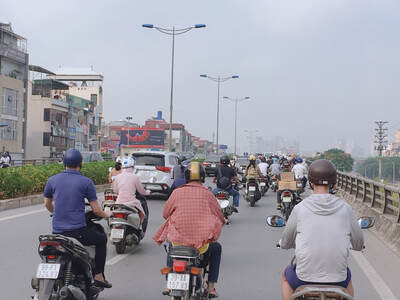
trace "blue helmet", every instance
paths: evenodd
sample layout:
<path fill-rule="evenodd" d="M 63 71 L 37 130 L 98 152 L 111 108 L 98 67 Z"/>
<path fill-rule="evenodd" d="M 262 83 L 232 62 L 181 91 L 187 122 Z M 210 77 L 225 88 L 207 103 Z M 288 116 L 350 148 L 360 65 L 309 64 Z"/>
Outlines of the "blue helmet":
<path fill-rule="evenodd" d="M 274 163 L 277 163 L 278 162 L 278 158 L 274 157 L 273 160 Z"/>
<path fill-rule="evenodd" d="M 64 166 L 72 168 L 75 168 L 81 165 L 83 159 L 81 154 L 79 150 L 75 149 L 69 149 L 65 152 L 63 160 Z"/>
<path fill-rule="evenodd" d="M 296 160 L 297 163 L 302 163 L 303 161 L 304 160 L 300 157 L 296 158 Z"/>

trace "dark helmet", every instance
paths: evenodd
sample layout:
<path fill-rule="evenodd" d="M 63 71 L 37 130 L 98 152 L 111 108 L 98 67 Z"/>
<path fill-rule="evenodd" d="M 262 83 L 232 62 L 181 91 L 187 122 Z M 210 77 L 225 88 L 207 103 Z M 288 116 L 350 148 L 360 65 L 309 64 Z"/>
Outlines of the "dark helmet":
<path fill-rule="evenodd" d="M 290 164 L 288 160 L 285 160 L 283 163 L 283 167 L 285 168 L 289 168 L 290 166 Z"/>
<path fill-rule="evenodd" d="M 64 166 L 72 168 L 75 168 L 81 165 L 83 159 L 81 154 L 79 150 L 75 149 L 69 149 L 65 152 L 63 160 Z"/>
<path fill-rule="evenodd" d="M 186 182 L 195 181 L 199 181 L 204 182 L 206 176 L 205 171 L 202 165 L 198 162 L 191 162 L 185 169 L 184 174 Z"/>
<path fill-rule="evenodd" d="M 186 157 L 184 156 L 179 156 L 178 159 L 178 164 L 182 164 L 186 159 Z"/>
<path fill-rule="evenodd" d="M 320 159 L 321 160 L 317 160 L 312 163 L 309 169 L 308 176 L 309 182 L 318 185 L 335 185 L 337 180 L 337 172 L 335 166 L 330 162 L 326 160 Z"/>
<path fill-rule="evenodd" d="M 220 163 L 226 165 L 228 165 L 230 163 L 230 159 L 229 159 L 228 155 L 222 155 L 220 158 Z"/>
<path fill-rule="evenodd" d="M 262 157 L 261 160 L 261 162 L 265 163 L 266 162 L 266 158 L 264 157 Z"/>

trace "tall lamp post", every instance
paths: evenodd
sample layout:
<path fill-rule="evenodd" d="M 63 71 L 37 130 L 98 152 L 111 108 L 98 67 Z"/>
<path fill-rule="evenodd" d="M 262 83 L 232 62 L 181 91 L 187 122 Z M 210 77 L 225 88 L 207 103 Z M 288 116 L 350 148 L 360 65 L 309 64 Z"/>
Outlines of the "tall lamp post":
<path fill-rule="evenodd" d="M 164 34 L 166 34 L 172 36 L 172 56 L 171 73 L 171 77 L 170 100 L 170 113 L 169 136 L 169 151 L 172 151 L 172 124 L 173 116 L 172 118 L 173 110 L 173 93 L 174 73 L 174 61 L 175 53 L 174 55 L 175 43 L 175 36 L 184 34 L 194 29 L 203 28 L 207 26 L 203 24 L 196 24 L 193 26 L 185 28 L 179 29 L 174 28 L 176 27 L 168 28 L 164 28 L 155 26 L 152 24 L 143 24 L 142 27 L 150 29 L 155 29 L 160 32 Z"/>
<path fill-rule="evenodd" d="M 130 122 L 133 118 L 130 116 L 129 116 L 125 118 L 128 122 L 128 146 L 130 146 Z"/>
<path fill-rule="evenodd" d="M 201 74 L 200 77 L 207 78 L 215 82 L 217 82 L 218 86 L 217 101 L 217 115 L 216 134 L 216 152 L 218 155 L 219 149 L 219 113 L 220 93 L 220 84 L 231 79 L 235 79 L 240 77 L 238 75 L 234 75 L 227 77 L 217 76 L 219 77 L 213 77 L 209 76 L 206 74 Z"/>
<path fill-rule="evenodd" d="M 222 98 L 225 99 L 232 101 L 235 105 L 235 117 L 234 132 L 235 130 L 234 137 L 234 154 L 237 155 L 237 109 L 238 103 L 245 100 L 250 99 L 250 97 L 237 98 L 233 98 L 227 97 L 226 96 Z"/>

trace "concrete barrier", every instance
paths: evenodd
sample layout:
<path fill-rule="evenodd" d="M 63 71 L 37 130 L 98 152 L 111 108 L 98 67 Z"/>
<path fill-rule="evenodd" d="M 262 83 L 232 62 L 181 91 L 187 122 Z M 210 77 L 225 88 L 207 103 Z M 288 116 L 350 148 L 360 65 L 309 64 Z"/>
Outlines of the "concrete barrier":
<path fill-rule="evenodd" d="M 351 195 L 343 190 L 339 190 L 337 194 L 340 198 L 341 197 L 346 200 L 353 208 L 356 213 L 360 216 L 370 216 L 375 218 L 375 226 L 371 229 L 376 236 L 381 240 L 395 253 L 400 256 L 400 225 L 397 221 L 397 217 L 392 215 L 382 214 L 382 211 L 380 209 L 371 207 L 362 202 L 361 199 L 357 198 L 353 195 Z"/>
<path fill-rule="evenodd" d="M 6 210 L 24 207 L 33 205 L 42 204 L 44 199 L 42 194 L 37 194 L 35 195 L 31 195 L 17 198 L 11 199 L 0 200 L 0 211 L 4 211 Z M 103 193 L 105 189 L 110 187 L 109 183 L 104 185 L 97 185 L 95 190 L 99 193 Z"/>

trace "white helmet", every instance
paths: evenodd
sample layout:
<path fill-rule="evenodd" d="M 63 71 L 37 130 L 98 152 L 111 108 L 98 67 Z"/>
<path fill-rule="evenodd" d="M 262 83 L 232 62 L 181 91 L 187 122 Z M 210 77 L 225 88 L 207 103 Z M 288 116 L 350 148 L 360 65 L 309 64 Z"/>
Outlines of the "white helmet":
<path fill-rule="evenodd" d="M 122 168 L 131 168 L 135 166 L 135 159 L 132 157 L 124 157 L 122 160 Z"/>

